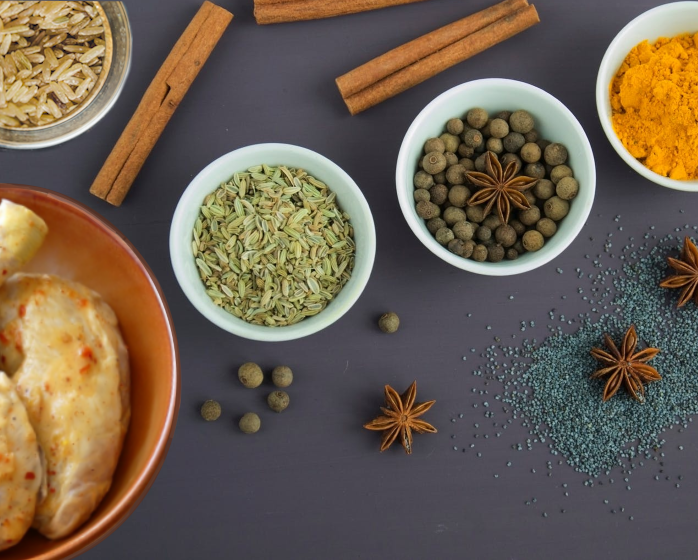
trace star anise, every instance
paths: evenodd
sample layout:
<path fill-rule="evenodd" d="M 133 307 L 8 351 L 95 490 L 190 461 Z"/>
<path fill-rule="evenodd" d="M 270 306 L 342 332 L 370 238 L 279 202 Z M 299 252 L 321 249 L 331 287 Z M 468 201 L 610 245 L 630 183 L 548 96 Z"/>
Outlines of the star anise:
<path fill-rule="evenodd" d="M 436 433 L 437 431 L 432 425 L 418 418 L 430 409 L 436 401 L 434 400 L 422 403 L 415 403 L 416 395 L 416 380 L 401 396 L 389 385 L 385 385 L 385 398 L 386 406 L 381 408 L 383 415 L 364 425 L 364 428 L 375 431 L 384 431 L 381 446 L 381 452 L 389 448 L 399 435 L 402 444 L 407 454 L 412 454 L 413 432 L 420 433 Z"/>
<path fill-rule="evenodd" d="M 693 243 L 689 237 L 685 237 L 684 243 L 680 260 L 668 257 L 668 265 L 678 273 L 664 279 L 659 285 L 664 288 L 683 288 L 679 298 L 678 307 L 681 307 L 693 299 L 698 306 L 698 247 Z"/>
<path fill-rule="evenodd" d="M 526 198 L 523 192 L 535 185 L 539 180 L 525 176 L 514 176 L 516 172 L 516 162 L 511 162 L 503 169 L 494 152 L 488 151 L 485 158 L 486 166 L 486 173 L 470 171 L 466 174 L 469 180 L 475 185 L 481 187 L 468 201 L 469 206 L 485 204 L 484 216 L 488 215 L 495 204 L 500 221 L 504 224 L 508 223 L 512 204 L 522 210 L 530 209 L 531 205 Z"/>
<path fill-rule="evenodd" d="M 631 396 L 640 402 L 644 402 L 644 390 L 643 383 L 661 380 L 660 376 L 656 369 L 645 363 L 654 358 L 660 351 L 655 348 L 647 348 L 639 352 L 635 353 L 638 341 L 637 334 L 634 326 L 631 326 L 625 335 L 620 349 L 617 348 L 614 342 L 608 334 L 605 335 L 605 343 L 610 352 L 602 349 L 594 348 L 591 351 L 592 356 L 606 366 L 596 371 L 591 377 L 598 378 L 608 375 L 608 380 L 604 389 L 603 400 L 607 401 L 616 393 L 622 383 Z"/>

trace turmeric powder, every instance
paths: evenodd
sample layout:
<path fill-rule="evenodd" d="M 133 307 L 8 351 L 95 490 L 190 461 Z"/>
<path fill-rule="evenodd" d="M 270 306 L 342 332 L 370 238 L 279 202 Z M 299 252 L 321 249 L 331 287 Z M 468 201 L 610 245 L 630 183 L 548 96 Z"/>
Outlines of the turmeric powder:
<path fill-rule="evenodd" d="M 613 127 L 617 136 L 632 155 L 654 172 L 678 180 L 698 180 L 698 33 L 670 38 L 661 38 L 651 45 L 646 40 L 633 48 L 627 56 L 610 85 Z"/>

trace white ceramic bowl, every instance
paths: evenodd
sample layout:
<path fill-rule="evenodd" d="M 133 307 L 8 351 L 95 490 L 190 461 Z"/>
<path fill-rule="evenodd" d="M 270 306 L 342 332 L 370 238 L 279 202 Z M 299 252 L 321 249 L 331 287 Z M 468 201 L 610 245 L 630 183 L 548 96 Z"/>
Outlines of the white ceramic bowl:
<path fill-rule="evenodd" d="M 594 160 L 590 144 L 580 124 L 574 116 L 560 101 L 537 87 L 521 82 L 503 79 L 483 79 L 465 83 L 450 89 L 436 98 L 423 109 L 413 122 L 404 139 L 398 156 L 396 180 L 399 203 L 409 226 L 422 243 L 433 253 L 443 260 L 461 269 L 485 275 L 502 276 L 523 273 L 543 265 L 558 256 L 577 236 L 586 222 L 593 203 L 596 180 Z M 579 195 L 572 201 L 570 212 L 559 225 L 557 233 L 537 252 L 525 253 L 515 260 L 496 263 L 478 262 L 455 255 L 439 244 L 427 229 L 425 221 L 416 214 L 413 180 L 419 158 L 423 156 L 423 145 L 428 138 L 441 135 L 448 119 L 463 116 L 470 108 L 481 107 L 492 113 L 504 110 L 527 110 L 534 117 L 537 129 L 545 139 L 564 144 L 569 152 L 569 164 L 580 184 Z"/>
<path fill-rule="evenodd" d="M 611 118 L 612 113 L 611 108 L 609 87 L 612 80 L 630 50 L 642 41 L 647 40 L 652 43 L 661 37 L 671 37 L 682 34 L 698 32 L 698 2 L 687 1 L 665 4 L 652 9 L 640 15 L 625 26 L 612 41 L 603 57 L 597 78 L 596 89 L 596 101 L 599 117 L 605 133 L 614 149 L 628 165 L 645 178 L 662 186 L 683 191 L 698 192 L 698 181 L 681 181 L 662 176 L 649 169 L 631 155 L 616 135 L 613 129 Z"/>
<path fill-rule="evenodd" d="M 368 282 L 374 261 L 376 246 L 375 228 L 370 209 L 360 189 L 347 173 L 329 159 L 305 148 L 284 144 L 269 143 L 249 146 L 230 152 L 211 163 L 196 176 L 184 192 L 175 211 L 170 234 L 170 251 L 173 268 L 178 281 L 185 294 L 199 312 L 222 329 L 248 339 L 263 341 L 283 341 L 297 339 L 317 332 L 335 322 L 350 309 L 359 297 Z M 192 230 L 204 198 L 219 187 L 221 183 L 229 181 L 233 174 L 264 163 L 270 165 L 283 165 L 306 170 L 309 174 L 326 183 L 336 194 L 339 207 L 349 214 L 354 229 L 356 246 L 355 266 L 350 279 L 333 301 L 321 312 L 294 325 L 282 327 L 269 327 L 250 324 L 234 316 L 214 304 L 206 293 L 191 252 Z"/>

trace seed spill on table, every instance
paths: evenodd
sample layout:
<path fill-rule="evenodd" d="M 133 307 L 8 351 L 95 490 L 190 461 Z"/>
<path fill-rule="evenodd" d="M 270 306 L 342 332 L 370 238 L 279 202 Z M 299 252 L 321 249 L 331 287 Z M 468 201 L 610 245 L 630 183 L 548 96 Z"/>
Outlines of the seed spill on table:
<path fill-rule="evenodd" d="M 206 197 L 194 226 L 192 248 L 200 276 L 212 301 L 233 315 L 250 323 L 268 326 L 285 326 L 294 324 L 323 310 L 348 282 L 353 269 L 356 249 L 349 216 L 337 206 L 335 194 L 325 184 L 299 169 L 258 165 L 236 175 Z"/>

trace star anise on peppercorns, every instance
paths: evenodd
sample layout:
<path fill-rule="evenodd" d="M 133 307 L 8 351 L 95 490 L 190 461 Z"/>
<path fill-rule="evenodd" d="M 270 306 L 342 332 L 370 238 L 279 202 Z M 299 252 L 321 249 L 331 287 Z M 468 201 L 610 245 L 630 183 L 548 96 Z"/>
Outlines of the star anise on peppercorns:
<path fill-rule="evenodd" d="M 504 224 L 508 223 L 512 204 L 522 210 L 530 209 L 531 205 L 523 193 L 536 184 L 538 180 L 524 175 L 516 176 L 516 162 L 511 162 L 503 169 L 494 152 L 488 151 L 485 158 L 486 168 L 486 173 L 471 171 L 465 173 L 472 184 L 481 187 L 469 200 L 467 205 L 472 206 L 485 204 L 484 217 L 489 214 L 495 204 L 500 221 Z"/>
<path fill-rule="evenodd" d="M 679 298 L 678 307 L 681 307 L 693 299 L 698 306 L 698 247 L 693 243 L 689 237 L 685 237 L 684 243 L 680 260 L 668 257 L 668 265 L 678 273 L 664 279 L 659 285 L 664 288 L 683 288 Z"/>
<path fill-rule="evenodd" d="M 604 389 L 603 401 L 608 401 L 618 390 L 622 383 L 632 397 L 639 401 L 644 402 L 644 383 L 661 380 L 660 376 L 656 369 L 646 364 L 659 353 L 658 349 L 649 347 L 639 352 L 635 352 L 638 342 L 637 334 L 634 325 L 627 331 L 619 350 L 609 335 L 605 334 L 605 343 L 609 351 L 597 348 L 591 350 L 592 356 L 601 362 L 605 367 L 596 371 L 590 378 L 594 379 L 609 375 L 608 380 Z"/>
<path fill-rule="evenodd" d="M 412 454 L 413 433 L 434 433 L 438 432 L 432 425 L 418 418 L 430 409 L 436 401 L 434 400 L 422 403 L 415 403 L 416 395 L 416 380 L 401 396 L 389 385 L 385 385 L 385 400 L 386 406 L 381 408 L 383 415 L 364 425 L 366 429 L 376 431 L 384 431 L 381 446 L 381 452 L 389 448 L 398 437 L 407 454 Z"/>

